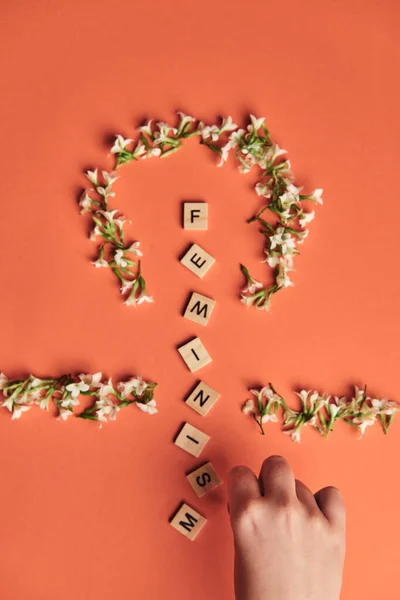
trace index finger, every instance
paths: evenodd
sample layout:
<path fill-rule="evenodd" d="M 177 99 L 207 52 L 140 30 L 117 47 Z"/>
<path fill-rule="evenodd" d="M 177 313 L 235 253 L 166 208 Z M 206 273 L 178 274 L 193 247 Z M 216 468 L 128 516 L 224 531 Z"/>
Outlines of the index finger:
<path fill-rule="evenodd" d="M 282 502 L 293 500 L 297 500 L 295 479 L 293 471 L 287 460 L 280 456 L 271 456 L 263 462 L 260 474 L 260 483 L 262 492 L 265 497 Z"/>
<path fill-rule="evenodd" d="M 228 476 L 228 487 L 229 507 L 231 519 L 233 519 L 253 500 L 255 500 L 261 497 L 261 493 L 257 477 L 249 468 L 242 466 L 238 466 L 231 470 Z"/>

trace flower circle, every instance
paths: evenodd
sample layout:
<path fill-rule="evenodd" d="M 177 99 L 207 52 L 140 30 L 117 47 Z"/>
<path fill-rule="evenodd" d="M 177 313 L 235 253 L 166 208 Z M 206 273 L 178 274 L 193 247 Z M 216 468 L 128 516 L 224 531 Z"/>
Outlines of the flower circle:
<path fill-rule="evenodd" d="M 282 149 L 273 141 L 265 123 L 265 118 L 251 115 L 249 125 L 240 129 L 230 116 L 223 118 L 221 123 L 209 125 L 179 111 L 177 127 L 152 119 L 138 129 L 138 135 L 136 140 L 118 134 L 109 152 L 117 159 L 113 172 L 97 169 L 85 172 L 91 186 L 83 191 L 79 201 L 82 214 L 90 214 L 94 226 L 89 238 L 97 243 L 97 255 L 92 264 L 98 268 L 109 268 L 119 281 L 121 294 L 127 306 L 135 306 L 147 302 L 153 302 L 153 297 L 147 293 L 146 282 L 142 274 L 140 242 L 126 243 L 124 231 L 125 219 L 118 209 L 110 210 L 110 204 L 115 196 L 113 186 L 120 168 L 127 163 L 153 157 L 166 158 L 182 148 L 186 139 L 197 136 L 201 143 L 219 156 L 218 167 L 223 165 L 233 153 L 240 173 L 249 173 L 254 167 L 260 171 L 260 179 L 255 185 L 255 193 L 263 199 L 264 205 L 247 223 L 257 222 L 261 227 L 260 232 L 265 237 L 264 261 L 273 271 L 273 285 L 265 285 L 253 278 L 246 267 L 241 264 L 241 270 L 247 281 L 240 298 L 246 306 L 254 306 L 259 309 L 269 310 L 271 299 L 275 293 L 293 285 L 290 274 L 293 269 L 293 257 L 299 253 L 298 246 L 303 243 L 308 234 L 307 224 L 314 219 L 314 210 L 304 211 L 304 201 L 322 204 L 322 189 L 317 189 L 309 194 L 302 194 L 302 188 L 295 185 L 290 161 L 285 156 L 288 152 Z M 267 221 L 266 214 L 271 218 Z"/>

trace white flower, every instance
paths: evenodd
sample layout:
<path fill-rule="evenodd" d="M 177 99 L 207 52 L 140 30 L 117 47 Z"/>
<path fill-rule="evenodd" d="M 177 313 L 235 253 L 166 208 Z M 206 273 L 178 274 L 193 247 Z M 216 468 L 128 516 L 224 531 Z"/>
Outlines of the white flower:
<path fill-rule="evenodd" d="M 123 225 L 128 221 L 123 217 L 121 217 L 114 220 L 115 225 L 119 226 L 122 230 Z"/>
<path fill-rule="evenodd" d="M 114 221 L 115 214 L 116 215 L 119 211 L 116 209 L 112 211 L 106 211 L 102 210 L 98 211 L 103 217 L 107 219 L 107 221 L 112 222 Z"/>
<path fill-rule="evenodd" d="M 360 431 L 360 436 L 360 440 L 364 434 L 367 427 L 375 425 L 376 417 L 375 415 L 371 415 L 371 416 L 363 418 L 353 418 L 352 420 L 358 427 Z"/>
<path fill-rule="evenodd" d="M 115 420 L 117 413 L 120 409 L 120 407 L 108 397 L 104 397 L 99 401 L 97 401 L 95 405 L 97 410 L 96 411 L 96 416 L 98 420 L 102 422 L 106 422 L 106 416 L 108 416 L 110 420 Z"/>
<path fill-rule="evenodd" d="M 164 122 L 158 122 L 157 125 L 159 129 L 159 132 L 155 132 L 154 135 L 156 145 L 157 144 L 161 144 L 167 141 L 171 137 L 171 133 L 172 131 L 172 135 L 176 135 L 178 131 L 177 129 Z"/>
<path fill-rule="evenodd" d="M 139 131 L 146 134 L 151 137 L 153 136 L 151 126 L 153 119 L 150 119 L 146 124 L 146 125 L 139 127 Z"/>
<path fill-rule="evenodd" d="M 147 154 L 147 150 L 145 145 L 143 143 L 139 142 L 136 147 L 133 153 L 134 157 L 136 158 Z"/>
<path fill-rule="evenodd" d="M 91 233 L 89 239 L 92 241 L 96 241 L 96 239 L 97 237 L 102 235 L 102 233 L 97 224 Z"/>
<path fill-rule="evenodd" d="M 97 193 L 104 197 L 104 199 L 108 199 L 110 197 L 114 197 L 115 195 L 115 193 L 111 192 L 110 188 L 102 186 L 98 186 L 96 189 Z"/>
<path fill-rule="evenodd" d="M 311 392 L 311 391 L 302 390 L 299 392 L 295 392 L 296 394 L 300 399 L 304 407 L 305 406 L 306 406 L 308 398 Z M 318 398 L 318 394 L 316 393 L 313 394 L 316 395 Z M 311 402 L 311 397 L 310 400 Z"/>
<path fill-rule="evenodd" d="M 297 239 L 297 243 L 300 244 L 302 244 L 309 234 L 309 230 L 306 229 L 298 233 Z"/>
<path fill-rule="evenodd" d="M 282 250 L 282 254 L 292 254 L 296 246 L 296 242 L 295 238 L 282 227 L 278 227 L 275 234 L 269 237 L 270 243 L 270 249 L 272 250 L 278 246 L 280 246 Z"/>
<path fill-rule="evenodd" d="M 300 443 L 300 439 L 301 433 L 300 428 L 295 428 L 297 429 L 287 430 L 289 431 L 284 431 L 285 434 L 289 434 L 291 437 L 292 441 L 296 443 Z"/>
<path fill-rule="evenodd" d="M 313 220 L 315 216 L 315 211 L 310 211 L 312 212 L 305 213 L 303 212 L 299 220 L 300 227 L 305 228 L 307 224 Z"/>
<path fill-rule="evenodd" d="M 291 213 L 291 207 L 290 207 L 278 212 L 280 219 L 281 222 L 287 224 L 293 217 Z"/>
<path fill-rule="evenodd" d="M 219 167 L 221 167 L 227 160 L 229 156 L 229 153 L 232 148 L 232 146 L 231 142 L 228 142 L 226 145 L 221 148 L 221 151 L 220 160 L 217 165 Z"/>
<path fill-rule="evenodd" d="M 110 394 L 115 395 L 115 391 L 112 382 L 112 378 L 109 378 L 107 384 L 102 384 L 99 388 L 99 395 L 101 400 L 105 400 Z"/>
<path fill-rule="evenodd" d="M 143 255 L 141 251 L 139 249 L 140 242 L 134 242 L 130 247 L 126 249 L 126 252 L 129 252 L 135 255 L 136 256 L 141 256 Z"/>
<path fill-rule="evenodd" d="M 245 414 L 249 414 L 254 412 L 255 411 L 255 407 L 254 402 L 252 399 L 248 399 L 242 408 L 242 412 Z"/>
<path fill-rule="evenodd" d="M 143 380 L 141 373 L 137 378 L 132 378 L 130 381 L 136 391 L 137 396 L 141 396 L 147 387 L 147 383 Z"/>
<path fill-rule="evenodd" d="M 109 264 L 106 260 L 102 258 L 98 258 L 96 261 L 92 261 L 92 263 L 96 268 L 107 267 L 109 266 Z"/>
<path fill-rule="evenodd" d="M 205 140 L 217 141 L 218 140 L 220 135 L 220 131 L 218 127 L 216 125 L 208 126 L 204 126 L 201 122 L 198 127 L 202 126 L 200 130 L 201 130 L 202 139 Z"/>
<path fill-rule="evenodd" d="M 66 420 L 71 416 L 73 415 L 73 411 L 68 408 L 61 406 L 59 409 L 59 418 L 60 418 L 65 421 Z"/>
<path fill-rule="evenodd" d="M 43 397 L 45 398 L 38 399 L 38 401 L 37 403 L 40 409 L 43 410 L 49 410 L 49 407 L 50 397 Z"/>
<path fill-rule="evenodd" d="M 261 421 L 263 424 L 269 422 L 267 421 L 274 422 L 278 422 L 278 418 L 276 414 L 277 413 L 272 413 L 268 414 L 269 413 L 262 415 Z"/>
<path fill-rule="evenodd" d="M 335 418 L 338 413 L 341 409 L 341 407 L 336 405 L 336 404 L 331 403 L 327 403 L 326 405 L 327 411 L 328 413 L 331 418 Z"/>
<path fill-rule="evenodd" d="M 113 172 L 110 173 L 104 170 L 102 171 L 102 175 L 106 184 L 107 187 L 109 187 L 120 177 Z"/>
<path fill-rule="evenodd" d="M 376 412 L 386 415 L 393 415 L 400 408 L 395 402 L 389 401 L 386 397 L 381 400 L 377 399 L 371 399 L 371 403 Z"/>
<path fill-rule="evenodd" d="M 293 265 L 293 256 L 289 254 L 285 254 L 284 256 L 280 256 L 277 254 L 268 255 L 268 250 L 265 250 L 267 257 L 266 261 L 271 268 L 274 268 L 279 265 L 282 265 L 288 268 L 288 269 L 292 269 Z"/>
<path fill-rule="evenodd" d="M 187 124 L 195 121 L 195 118 L 191 116 L 187 115 L 181 111 L 177 111 L 180 121 L 179 128 L 181 130 L 183 130 Z"/>
<path fill-rule="evenodd" d="M 137 304 L 139 305 L 144 302 L 153 303 L 154 301 L 153 297 L 148 295 L 144 293 L 141 293 L 139 297 L 137 299 Z"/>
<path fill-rule="evenodd" d="M 147 150 L 147 154 L 143 158 L 151 157 L 153 156 L 157 157 L 161 155 L 161 149 L 157 147 L 155 147 Z"/>
<path fill-rule="evenodd" d="M 89 385 L 83 381 L 81 380 L 78 382 L 74 382 L 67 385 L 65 389 L 70 393 L 73 398 L 77 398 L 81 392 L 84 392 L 89 390 Z"/>
<path fill-rule="evenodd" d="M 118 390 L 122 398 L 126 398 L 131 394 L 134 387 L 130 381 L 126 382 L 120 382 L 118 385 Z"/>
<path fill-rule="evenodd" d="M 308 200 L 309 199 L 315 202 L 320 205 L 324 204 L 323 203 L 322 195 L 323 191 L 323 189 L 316 189 L 312 194 L 308 196 Z"/>
<path fill-rule="evenodd" d="M 291 208 L 292 204 L 296 203 L 296 198 L 295 198 L 287 192 L 286 192 L 280 196 L 279 199 L 283 208 L 286 213 L 290 214 L 290 210 L 287 210 Z"/>
<path fill-rule="evenodd" d="M 271 250 L 283 244 L 283 236 L 285 233 L 285 229 L 282 227 L 278 227 L 275 234 L 269 237 Z"/>
<path fill-rule="evenodd" d="M 228 118 L 223 119 L 223 121 L 220 129 L 220 133 L 226 132 L 227 131 L 231 131 L 236 130 L 238 126 L 234 123 L 231 116 L 226 117 Z"/>
<path fill-rule="evenodd" d="M 1 405 L 1 406 L 6 408 L 11 412 L 13 408 L 13 400 L 12 396 L 9 397 L 4 399 Z"/>
<path fill-rule="evenodd" d="M 282 237 L 282 242 L 281 246 L 283 255 L 289 254 L 290 255 L 292 254 L 296 247 L 296 239 L 289 233 L 285 233 Z"/>
<path fill-rule="evenodd" d="M 61 400 L 61 407 L 70 409 L 71 411 L 71 406 L 75 406 L 79 405 L 79 401 L 77 397 L 73 396 L 71 392 L 70 395 L 67 396 Z"/>
<path fill-rule="evenodd" d="M 143 379 L 141 374 L 136 378 L 132 378 L 126 382 L 120 382 L 119 386 L 119 390 L 123 398 L 129 396 L 135 389 L 135 394 L 141 397 L 147 387 L 147 383 Z"/>
<path fill-rule="evenodd" d="M 3 390 L 7 385 L 9 380 L 8 379 L 5 374 L 1 372 L 0 375 L 0 390 Z"/>
<path fill-rule="evenodd" d="M 237 131 L 233 131 L 229 137 L 229 139 L 234 147 L 240 144 L 242 140 L 246 133 L 247 132 L 243 129 L 238 129 Z"/>
<path fill-rule="evenodd" d="M 120 291 L 122 295 L 126 293 L 129 290 L 131 290 L 133 285 L 134 281 L 132 281 L 124 280 L 124 282 L 120 289 Z"/>
<path fill-rule="evenodd" d="M 110 151 L 111 154 L 117 154 L 123 152 L 129 144 L 133 142 L 133 140 L 128 138 L 129 139 L 125 139 L 123 136 L 118 134 L 116 137 L 115 143 L 114 144 Z"/>
<path fill-rule="evenodd" d="M 249 154 L 248 154 L 243 158 L 242 156 L 242 161 L 239 166 L 238 168 L 239 172 L 244 174 L 250 172 L 251 168 L 256 164 L 256 159 L 253 155 Z M 246 153 L 244 152 L 246 151 L 242 150 L 242 154 Z"/>
<path fill-rule="evenodd" d="M 266 255 L 267 253 L 267 257 L 266 261 L 271 268 L 274 268 L 281 263 L 284 258 L 276 254 L 270 255 L 268 255 L 268 250 L 265 250 Z"/>
<path fill-rule="evenodd" d="M 264 396 L 270 400 L 272 400 L 279 403 L 281 399 L 279 395 L 274 392 L 269 386 L 265 386 L 267 387 L 263 387 L 260 391 L 261 396 Z"/>
<path fill-rule="evenodd" d="M 351 408 L 354 412 L 358 411 L 358 413 L 352 420 L 353 423 L 357 425 L 361 433 L 360 438 L 362 437 L 364 433 L 366 428 L 375 424 L 377 415 L 377 410 L 372 406 L 371 408 L 366 402 L 360 403 L 367 398 L 366 397 L 364 391 L 359 390 L 355 385 L 356 392 L 356 396 L 352 400 Z"/>
<path fill-rule="evenodd" d="M 36 389 L 28 393 L 31 400 L 36 401 L 40 399 L 42 395 L 43 391 L 42 389 Z"/>
<path fill-rule="evenodd" d="M 135 306 L 136 308 L 137 302 L 136 298 L 134 294 L 130 294 L 124 303 L 127 306 Z M 134 283 L 133 281 L 132 284 Z"/>
<path fill-rule="evenodd" d="M 248 308 L 253 302 L 253 300 L 251 296 L 246 296 L 242 295 L 241 298 L 241 302 L 245 304 Z M 243 291 L 242 294 L 244 293 Z"/>
<path fill-rule="evenodd" d="M 276 144 L 273 146 L 272 153 L 272 161 L 274 161 L 280 156 L 287 154 L 287 150 L 283 149 L 280 148 L 278 144 Z"/>
<path fill-rule="evenodd" d="M 287 192 L 291 194 L 293 198 L 294 198 L 298 197 L 303 188 L 303 186 L 298 187 L 289 182 L 288 181 L 287 188 Z"/>
<path fill-rule="evenodd" d="M 79 377 L 82 382 L 86 384 L 90 387 L 95 387 L 97 388 L 101 386 L 102 372 L 98 372 L 94 374 L 80 374 Z"/>
<path fill-rule="evenodd" d="M 260 196 L 267 198 L 271 198 L 271 192 L 268 186 L 267 185 L 262 183 L 263 182 L 258 182 L 255 186 L 255 190 L 257 195 Z"/>
<path fill-rule="evenodd" d="M 90 197 L 89 192 L 92 190 L 85 190 L 82 194 L 79 201 L 79 205 L 81 208 L 80 214 L 88 213 L 91 212 L 92 203 L 92 199 Z"/>
<path fill-rule="evenodd" d="M 264 124 L 265 118 L 259 118 L 257 119 L 254 115 L 250 115 L 251 123 L 247 128 L 250 133 L 254 131 L 255 132 L 257 132 L 260 127 Z"/>
<path fill-rule="evenodd" d="M 154 399 L 145 404 L 141 402 L 137 402 L 135 403 L 138 408 L 144 412 L 145 412 L 151 415 L 156 413 L 158 412 L 156 406 L 156 402 Z"/>
<path fill-rule="evenodd" d="M 283 208 L 290 208 L 292 204 L 297 204 L 299 201 L 299 194 L 302 188 L 298 188 L 290 183 L 287 186 L 286 190 L 279 198 Z"/>
<path fill-rule="evenodd" d="M 248 280 L 247 287 L 241 292 L 244 294 L 251 294 L 251 295 L 255 294 L 257 289 L 259 289 L 263 287 L 262 283 L 254 279 L 250 276 L 248 276 Z"/>
<path fill-rule="evenodd" d="M 294 285 L 288 275 L 288 268 L 281 264 L 279 266 L 279 271 L 276 278 L 276 282 L 279 287 L 287 287 L 292 286 Z"/>
<path fill-rule="evenodd" d="M 365 391 L 362 389 L 358 388 L 358 386 L 354 386 L 355 392 L 355 394 L 353 398 L 352 397 L 352 402 L 353 406 L 354 406 L 360 403 L 365 397 Z"/>
<path fill-rule="evenodd" d="M 161 122 L 161 121 L 157 123 L 158 128 L 159 126 L 161 136 L 168 136 L 168 133 L 171 132 L 175 135 L 177 132 L 178 131 L 177 128 L 173 128 L 172 126 L 165 122 Z"/>
<path fill-rule="evenodd" d="M 22 413 L 27 411 L 32 407 L 22 404 L 14 404 L 13 411 L 11 419 L 13 420 L 18 419 L 21 417 Z"/>
<path fill-rule="evenodd" d="M 86 173 L 86 175 L 89 180 L 93 185 L 97 186 L 98 184 L 98 169 L 96 169 L 93 171 L 88 170 Z"/>
<path fill-rule="evenodd" d="M 128 264 L 124 258 L 124 250 L 122 249 L 117 249 L 114 255 L 114 259 L 117 264 L 118 265 L 123 268 L 127 267 L 129 265 Z"/>

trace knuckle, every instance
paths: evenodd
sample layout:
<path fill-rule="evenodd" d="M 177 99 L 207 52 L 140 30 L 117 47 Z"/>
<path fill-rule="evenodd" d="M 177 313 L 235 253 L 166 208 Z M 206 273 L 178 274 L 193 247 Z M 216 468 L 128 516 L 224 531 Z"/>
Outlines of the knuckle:
<path fill-rule="evenodd" d="M 259 524 L 261 520 L 262 513 L 262 509 L 261 505 L 259 501 L 254 499 L 244 502 L 240 509 L 237 513 L 235 519 L 235 525 L 238 531 L 252 531 L 258 528 Z"/>
<path fill-rule="evenodd" d="M 291 495 L 285 493 L 281 493 L 276 499 L 276 503 L 279 507 L 283 509 L 288 513 L 293 513 L 297 511 L 297 507 L 298 503 Z"/>

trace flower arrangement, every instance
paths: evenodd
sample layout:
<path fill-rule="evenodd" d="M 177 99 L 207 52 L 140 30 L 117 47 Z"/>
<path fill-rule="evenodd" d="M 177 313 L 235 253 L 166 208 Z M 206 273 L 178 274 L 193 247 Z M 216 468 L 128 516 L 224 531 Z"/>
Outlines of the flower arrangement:
<path fill-rule="evenodd" d="M 21 415 L 35 405 L 48 412 L 51 402 L 56 408 L 60 419 L 67 420 L 70 416 L 97 421 L 101 423 L 116 419 L 117 413 L 122 409 L 132 405 L 149 414 L 157 413 L 156 402 L 153 397 L 156 383 L 144 381 L 141 375 L 113 384 L 112 379 L 105 380 L 101 372 L 93 374 L 82 374 L 75 376 L 69 374 L 56 378 L 41 379 L 31 375 L 25 379 L 10 380 L 1 372 L 0 377 L 0 393 L 3 397 L 1 405 L 9 410 L 12 415 L 11 419 L 19 419 Z M 89 396 L 92 402 L 90 406 L 79 413 L 74 412 L 74 408 L 80 405 L 79 396 Z"/>
<path fill-rule="evenodd" d="M 305 212 L 303 204 L 306 200 L 322 205 L 322 189 L 317 189 L 310 194 L 301 194 L 303 188 L 295 186 L 290 161 L 282 157 L 287 153 L 272 140 L 264 119 L 250 115 L 250 122 L 244 130 L 232 121 L 232 117 L 223 118 L 221 124 L 207 125 L 179 111 L 177 127 L 152 119 L 139 128 L 139 135 L 136 141 L 118 134 L 110 151 L 116 162 L 113 172 L 96 169 L 85 174 L 92 186 L 82 193 L 79 202 L 82 214 L 90 214 L 94 224 L 90 239 L 98 242 L 97 257 L 92 263 L 97 267 L 110 268 L 119 281 L 121 294 L 129 307 L 154 300 L 146 291 L 146 284 L 141 268 L 139 242 L 126 244 L 124 234 L 125 219 L 118 209 L 110 210 L 109 203 L 115 196 L 113 185 L 117 178 L 116 172 L 122 165 L 152 157 L 165 158 L 182 148 L 186 139 L 196 136 L 200 139 L 200 143 L 219 155 L 218 166 L 222 166 L 233 153 L 240 173 L 249 173 L 254 167 L 260 171 L 260 178 L 255 185 L 255 193 L 264 200 L 264 205 L 247 223 L 257 222 L 265 239 L 265 261 L 273 271 L 273 285 L 265 285 L 253 278 L 246 267 L 240 266 L 246 280 L 246 285 L 242 292 L 241 299 L 246 306 L 254 306 L 260 309 L 269 310 L 272 295 L 293 284 L 289 274 L 293 269 L 293 257 L 299 253 L 298 247 L 308 235 L 307 225 L 314 217 L 314 211 Z M 265 219 L 266 209 L 273 218 L 272 223 Z"/>
<path fill-rule="evenodd" d="M 246 414 L 251 414 L 260 428 L 260 432 L 264 435 L 264 423 L 279 421 L 278 414 L 281 408 L 284 433 L 289 434 L 294 442 L 300 442 L 301 430 L 307 425 L 311 426 L 326 438 L 333 429 L 335 424 L 340 421 L 357 428 L 361 438 L 365 432 L 366 428 L 379 422 L 386 435 L 396 413 L 400 409 L 400 405 L 385 398 L 379 399 L 368 396 L 366 388 L 360 389 L 355 385 L 353 398 L 334 396 L 314 390 L 303 390 L 296 394 L 300 399 L 301 405 L 299 410 L 290 409 L 282 396 L 278 394 L 271 383 L 259 390 L 250 390 L 255 397 L 246 401 L 241 411 Z"/>

